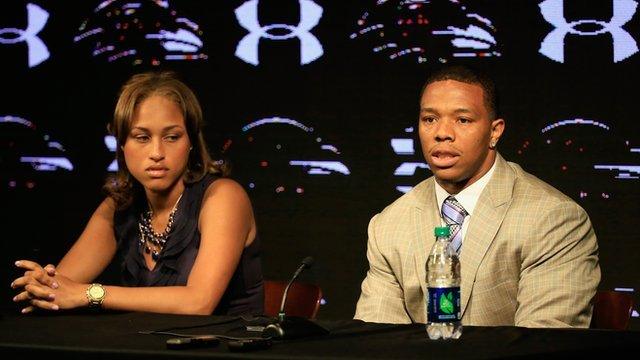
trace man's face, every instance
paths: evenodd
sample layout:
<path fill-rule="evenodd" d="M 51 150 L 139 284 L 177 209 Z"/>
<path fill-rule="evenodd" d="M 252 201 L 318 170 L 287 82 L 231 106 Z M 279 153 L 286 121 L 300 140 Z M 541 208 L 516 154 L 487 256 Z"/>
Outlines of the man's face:
<path fill-rule="evenodd" d="M 419 135 L 423 154 L 439 184 L 451 194 L 456 194 L 483 176 L 491 167 L 495 158 L 495 152 L 490 143 L 496 143 L 504 130 L 504 122 L 501 118 L 491 121 L 484 100 L 484 92 L 481 86 L 474 84 L 469 84 L 453 80 L 444 80 L 429 84 L 425 89 L 420 102 Z"/>

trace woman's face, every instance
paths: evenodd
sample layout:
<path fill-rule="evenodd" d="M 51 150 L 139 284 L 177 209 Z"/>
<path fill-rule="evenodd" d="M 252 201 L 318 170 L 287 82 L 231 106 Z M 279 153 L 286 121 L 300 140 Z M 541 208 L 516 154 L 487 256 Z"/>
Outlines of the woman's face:
<path fill-rule="evenodd" d="M 142 101 L 136 108 L 133 115 L 131 129 L 123 148 L 126 166 L 133 177 L 143 185 L 147 193 L 167 193 L 174 189 L 176 184 L 182 184 L 181 180 L 186 170 L 187 166 L 191 143 L 186 130 L 184 118 L 178 104 L 166 97 L 158 95 L 154 95 Z"/>

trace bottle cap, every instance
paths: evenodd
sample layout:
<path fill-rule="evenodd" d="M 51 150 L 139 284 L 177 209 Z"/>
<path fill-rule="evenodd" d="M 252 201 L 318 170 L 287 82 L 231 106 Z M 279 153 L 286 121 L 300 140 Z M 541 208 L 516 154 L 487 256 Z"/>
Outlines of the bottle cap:
<path fill-rule="evenodd" d="M 435 228 L 434 232 L 436 237 L 441 237 L 446 236 L 446 237 L 450 236 L 450 228 L 447 226 L 443 227 L 435 227 Z"/>

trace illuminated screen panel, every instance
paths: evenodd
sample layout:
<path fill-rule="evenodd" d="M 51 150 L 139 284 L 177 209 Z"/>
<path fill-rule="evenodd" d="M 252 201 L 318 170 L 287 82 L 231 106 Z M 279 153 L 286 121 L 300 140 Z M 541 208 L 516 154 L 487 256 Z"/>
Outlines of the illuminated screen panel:
<path fill-rule="evenodd" d="M 0 190 L 9 212 L 6 229 L 18 241 L 6 243 L 3 253 L 5 262 L 21 257 L 56 263 L 75 239 L 104 194 L 99 190 L 106 176 L 118 170 L 114 154 L 119 145 L 107 130 L 120 85 L 132 74 L 149 70 L 176 70 L 194 90 L 203 106 L 206 136 L 214 159 L 227 162 L 235 179 L 244 186 L 252 200 L 262 242 L 265 278 L 287 279 L 303 257 L 313 255 L 317 263 L 302 279 L 319 283 L 325 295 L 320 317 L 351 318 L 368 265 L 365 254 L 368 219 L 431 174 L 421 152 L 417 122 L 419 93 L 426 76 L 439 65 L 458 62 L 473 65 L 492 74 L 500 87 L 500 115 L 506 120 L 506 131 L 498 146 L 504 157 L 563 191 L 588 211 L 599 239 L 603 288 L 632 292 L 637 303 L 640 243 L 634 230 L 640 202 L 640 127 L 635 114 L 639 61 L 640 18 L 637 1 L 507 0 L 389 0 L 353 1 L 301 0 L 167 1 L 86 1 L 74 3 L 33 0 L 2 3 L 0 15 L 0 54 L 3 70 L 3 99 L 0 106 Z M 0 270 L 0 277 L 9 278 L 8 269 Z M 117 280 L 117 271 L 106 274 Z"/>

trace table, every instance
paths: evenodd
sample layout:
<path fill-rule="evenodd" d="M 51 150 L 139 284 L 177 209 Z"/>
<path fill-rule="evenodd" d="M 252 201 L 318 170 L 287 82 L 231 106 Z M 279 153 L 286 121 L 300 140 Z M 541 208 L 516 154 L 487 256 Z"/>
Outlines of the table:
<path fill-rule="evenodd" d="M 570 356 L 605 355 L 609 358 L 627 352 L 640 354 L 640 332 L 578 329 L 531 329 L 515 327 L 465 327 L 462 339 L 455 341 L 431 341 L 427 339 L 423 324 L 400 325 L 367 323 L 351 320 L 316 322 L 331 331 L 329 335 L 274 342 L 269 349 L 250 352 L 231 352 L 223 342 L 216 347 L 178 350 L 168 350 L 164 342 L 173 336 L 141 334 L 141 331 L 175 328 L 171 332 L 194 334 L 210 334 L 242 336 L 258 336 L 246 330 L 246 325 L 264 324 L 265 319 L 245 319 L 228 317 L 171 315 L 127 312 L 121 313 L 90 313 L 85 312 L 36 315 L 2 314 L 0 318 L 0 353 L 3 359 L 14 358 L 60 355 L 64 358 L 142 359 L 197 358 L 318 359 L 419 359 L 432 358 L 436 359 L 519 358 L 557 358 Z"/>

